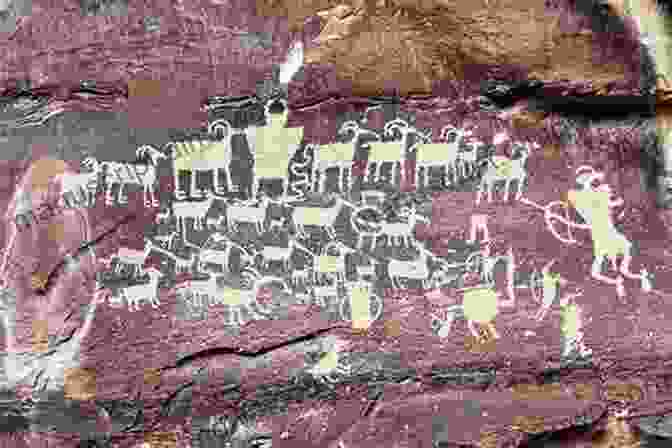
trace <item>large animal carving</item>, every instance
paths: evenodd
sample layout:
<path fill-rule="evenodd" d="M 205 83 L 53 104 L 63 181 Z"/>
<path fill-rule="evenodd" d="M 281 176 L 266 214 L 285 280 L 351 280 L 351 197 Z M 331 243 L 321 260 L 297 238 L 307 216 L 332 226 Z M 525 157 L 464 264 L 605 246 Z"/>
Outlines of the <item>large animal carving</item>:
<path fill-rule="evenodd" d="M 213 135 L 221 135 L 220 139 L 199 140 L 180 142 L 174 142 L 170 144 L 173 148 L 173 171 L 176 199 L 181 200 L 186 199 L 186 194 L 180 183 L 179 172 L 188 172 L 190 179 L 190 197 L 201 197 L 205 196 L 205 191 L 199 190 L 197 186 L 197 172 L 206 171 L 211 174 L 214 194 L 222 194 L 233 190 L 230 167 L 232 154 L 231 145 L 231 139 L 234 133 L 230 123 L 225 120 L 217 120 L 209 125 L 209 132 Z M 225 171 L 226 181 L 226 189 L 221 186 L 219 180 L 219 170 Z"/>
<path fill-rule="evenodd" d="M 117 201 L 120 205 L 127 203 L 127 198 L 124 194 L 124 187 L 127 185 L 138 185 L 142 186 L 145 206 L 159 207 L 159 203 L 155 191 L 155 184 L 157 180 L 156 169 L 159 160 L 167 158 L 167 156 L 152 146 L 150 145 L 143 145 L 137 149 L 136 156 L 139 160 L 147 158 L 147 162 L 128 163 L 107 161 L 99 162 L 95 157 L 89 157 L 82 161 L 83 165 L 91 169 L 94 173 L 98 173 L 105 168 L 104 181 L 106 185 L 106 204 L 111 205 L 115 202 L 112 193 L 112 189 L 115 184 L 118 184 Z"/>
<path fill-rule="evenodd" d="M 520 200 L 527 177 L 526 163 L 531 151 L 529 145 L 526 144 L 522 145 L 517 145 L 519 157 L 514 159 L 503 156 L 493 156 L 482 163 L 488 163 L 487 168 L 483 176 L 477 193 L 476 204 L 479 204 L 483 195 L 486 194 L 488 202 L 492 202 L 492 195 L 495 184 L 499 182 L 505 182 L 503 201 L 508 201 L 511 185 L 514 180 L 517 181 L 517 185 L 516 200 Z"/>
<path fill-rule="evenodd" d="M 314 151 L 313 180 L 317 192 L 322 193 L 326 192 L 327 170 L 331 168 L 337 168 L 338 172 L 337 180 L 340 191 L 347 192 L 351 191 L 353 186 L 354 180 L 352 173 L 352 166 L 356 151 L 362 136 L 368 134 L 380 138 L 375 132 L 361 127 L 356 121 L 350 120 L 343 123 L 337 134 L 342 135 L 352 134 L 350 141 L 346 143 L 335 142 L 323 145 L 311 145 Z M 348 182 L 343 188 L 344 179 L 347 174 Z"/>

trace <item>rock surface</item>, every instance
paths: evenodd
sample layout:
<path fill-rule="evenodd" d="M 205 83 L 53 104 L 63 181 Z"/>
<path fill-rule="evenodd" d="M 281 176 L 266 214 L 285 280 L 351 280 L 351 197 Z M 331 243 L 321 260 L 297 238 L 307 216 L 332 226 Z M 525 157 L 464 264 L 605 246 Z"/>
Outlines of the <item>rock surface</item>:
<path fill-rule="evenodd" d="M 4 288 L 3 361 L 13 343 L 31 352 L 30 379 L 17 381 L 5 363 L 1 446 L 73 446 L 156 447 L 265 446 L 364 447 L 375 446 L 656 446 L 655 437 L 669 438 L 669 345 L 668 224 L 655 189 L 662 159 L 649 102 L 655 69 L 639 43 L 631 18 L 592 11 L 539 2 L 360 2 L 338 7 L 330 2 L 183 2 L 147 4 L 101 0 L 54 5 L 34 0 L 9 2 L 0 40 L 4 94 L 0 119 L 4 157 L 0 169 L 3 211 L 29 182 L 38 159 L 51 159 L 43 187 L 62 193 L 54 174 L 87 171 L 84 159 L 156 165 L 157 208 L 146 204 L 141 185 L 127 179 L 125 205 L 116 182 L 105 203 L 112 171 L 101 171 L 95 204 L 84 208 L 89 231 L 80 233 L 74 210 L 39 216 L 18 247 L 5 247 L 12 271 L 26 288 Z M 307 239 L 296 227 L 296 206 L 323 207 L 316 220 L 328 219 L 334 197 L 312 191 L 314 146 L 345 140 L 337 131 L 351 119 L 392 145 L 400 135 L 383 134 L 384 125 L 400 118 L 421 133 L 437 143 L 446 124 L 470 129 L 481 145 L 468 171 L 433 169 L 433 186 L 442 173 L 448 184 L 431 187 L 417 151 L 402 165 L 409 178 L 397 182 L 402 167 L 388 162 L 375 183 L 370 139 L 365 136 L 353 152 L 352 188 L 345 193 L 334 168 L 325 174 L 327 186 L 348 202 L 329 220 L 334 231 L 306 227 Z M 632 272 L 649 271 L 653 285 L 626 278 L 624 298 L 614 285 L 590 277 L 594 240 L 576 211 L 563 209 L 580 167 L 587 164 L 605 173 L 604 180 L 623 201 L 612 222 L 633 246 Z M 274 197 L 264 210 L 261 233 L 250 223 L 231 228 L 229 211 L 253 193 L 254 163 L 264 139 L 234 130 L 269 127 L 264 112 L 270 95 L 281 95 L 289 101 L 287 126 L 304 128 L 300 146 L 287 160 L 290 195 L 304 192 L 306 200 L 280 204 L 280 183 L 271 179 L 259 189 Z M 197 220 L 176 221 L 175 214 L 196 213 L 208 200 L 199 198 L 185 172 L 176 177 L 168 143 L 198 140 L 190 151 L 205 151 L 218 137 L 205 126 L 225 119 L 234 131 L 229 141 L 231 179 L 219 178 L 240 188 L 225 188 Z M 484 341 L 471 334 L 466 313 L 449 314 L 470 297 L 464 290 L 483 280 L 490 256 L 501 257 L 491 266 L 492 288 L 512 303 L 493 312 L 500 339 Z M 534 319 L 544 300 L 543 266 L 562 277 L 559 298 L 575 293 L 582 315 L 583 346 L 593 353 L 564 352 L 571 338 L 561 304 L 553 302 L 543 320 Z M 526 160 L 524 184 L 513 181 L 508 200 L 498 183 L 492 200 L 475 198 L 490 169 L 488 156 L 517 158 L 517 142 L 538 144 Z M 342 278 L 328 273 L 306 288 L 298 272 L 318 261 L 317 254 L 335 257 L 348 252 Z M 305 43 L 305 64 L 284 90 L 277 85 L 277 68 L 296 38 Z M 403 223 L 411 208 L 425 220 L 412 227 L 412 245 L 390 238 L 371 239 L 372 229 Z M 260 263 L 266 249 L 288 247 L 290 240 L 301 242 L 287 265 Z M 111 258 L 121 248 L 135 249 L 142 260 L 142 276 Z M 141 299 L 137 310 L 122 295 L 147 299 L 153 267 L 163 274 L 156 285 L 158 305 Z M 428 286 L 404 267 L 427 253 Z M 209 158 L 194 186 L 209 191 L 215 183 L 206 171 L 224 157 Z M 185 280 L 217 293 L 212 297 L 192 297 L 178 291 Z M 363 308 L 351 288 L 328 292 L 330 279 L 352 288 L 369 287 Z M 399 283 L 389 275 L 392 258 L 411 279 Z M 60 263 L 55 246 L 68 237 L 71 257 Z M 372 322 L 356 329 L 351 315 L 368 309 Z M 212 258 L 192 263 L 191 254 L 208 250 Z M 373 262 L 379 263 L 368 280 L 362 272 Z M 96 260 L 90 259 L 78 245 L 94 248 Z M 3 226 L 3 240 L 11 239 L 9 220 Z M 594 102 L 598 92 L 615 103 Z M 180 188 L 193 198 L 174 199 Z M 603 264 L 609 279 L 618 274 Z M 157 151 L 135 152 L 148 144 Z"/>

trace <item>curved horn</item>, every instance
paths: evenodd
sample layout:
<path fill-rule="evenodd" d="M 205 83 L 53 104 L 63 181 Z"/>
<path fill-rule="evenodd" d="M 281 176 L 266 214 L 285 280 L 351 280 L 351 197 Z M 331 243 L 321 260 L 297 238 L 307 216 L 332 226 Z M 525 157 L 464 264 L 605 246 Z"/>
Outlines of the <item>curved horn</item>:
<path fill-rule="evenodd" d="M 581 174 L 585 171 L 586 171 L 592 174 L 596 172 L 594 168 L 592 166 L 588 165 L 581 165 L 576 169 L 575 174 L 577 175 Z"/>
<path fill-rule="evenodd" d="M 441 139 L 439 140 L 445 140 L 448 133 L 452 131 L 457 131 L 457 128 L 449 124 L 450 125 L 446 125 L 441 129 L 439 138 Z"/>
<path fill-rule="evenodd" d="M 390 135 L 392 129 L 395 128 L 399 129 L 403 134 L 402 126 L 407 131 L 408 131 L 410 127 L 409 123 L 404 120 L 399 118 L 396 118 L 391 121 L 385 124 L 384 129 L 384 135 Z"/>
<path fill-rule="evenodd" d="M 232 126 L 227 120 L 221 119 L 220 120 L 216 120 L 209 124 L 208 129 L 208 133 L 215 135 L 217 130 L 222 129 L 225 131 L 224 138 L 232 136 Z"/>
<path fill-rule="evenodd" d="M 346 131 L 351 130 L 355 132 L 356 132 L 361 129 L 359 125 L 356 121 L 352 120 L 348 120 L 343 123 L 339 129 L 338 134 L 342 134 Z"/>

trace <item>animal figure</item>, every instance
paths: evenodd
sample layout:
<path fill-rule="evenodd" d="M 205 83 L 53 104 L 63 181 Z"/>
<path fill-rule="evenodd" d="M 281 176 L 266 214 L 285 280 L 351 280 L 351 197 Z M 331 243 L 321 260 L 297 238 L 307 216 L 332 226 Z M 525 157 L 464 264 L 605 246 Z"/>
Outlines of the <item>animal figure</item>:
<path fill-rule="evenodd" d="M 311 287 L 311 291 L 316 302 L 320 307 L 327 307 L 327 300 L 330 299 L 337 300 L 341 293 L 341 288 L 339 284 L 334 282 L 330 284 L 320 285 L 314 285 Z"/>
<path fill-rule="evenodd" d="M 175 268 L 177 272 L 184 272 L 188 273 L 193 272 L 196 262 L 198 255 L 197 253 L 191 253 L 190 257 L 186 259 L 176 256 L 173 258 L 176 264 Z"/>
<path fill-rule="evenodd" d="M 113 254 L 105 260 L 101 260 L 108 263 L 115 259 L 117 260 L 117 264 L 115 268 L 115 274 L 120 274 L 123 264 L 128 264 L 134 266 L 136 275 L 141 275 L 142 267 L 152 249 L 152 245 L 150 239 L 144 238 L 145 245 L 143 251 L 121 247 L 118 248 L 116 253 Z"/>
<path fill-rule="evenodd" d="M 175 237 L 179 234 L 175 231 L 172 231 L 172 232 L 166 235 L 159 235 L 155 236 L 156 240 L 161 242 L 166 248 L 166 249 L 170 250 L 173 245 Z"/>
<path fill-rule="evenodd" d="M 112 194 L 112 188 L 115 183 L 119 185 L 119 189 L 117 195 L 117 202 L 121 204 L 127 203 L 127 199 L 124 195 L 123 191 L 125 185 L 140 185 L 143 187 L 144 205 L 158 207 L 159 203 L 155 196 L 155 190 L 154 186 L 157 180 L 156 171 L 156 166 L 159 160 L 167 158 L 167 156 L 150 145 L 143 145 L 137 149 L 136 155 L 139 159 L 149 156 L 149 163 L 100 162 L 93 157 L 86 158 L 83 162 L 84 165 L 96 173 L 101 172 L 102 168 L 106 169 L 104 180 L 107 185 L 106 196 L 106 205 L 112 205 L 114 201 Z"/>
<path fill-rule="evenodd" d="M 492 202 L 492 191 L 495 183 L 505 181 L 504 201 L 508 201 L 511 182 L 516 179 L 518 186 L 516 196 L 516 200 L 520 199 L 522 195 L 522 191 L 527 175 L 525 165 L 531 151 L 527 145 L 518 145 L 520 157 L 516 159 L 512 159 L 502 156 L 493 156 L 483 163 L 490 163 L 486 171 L 483 176 L 477 193 L 476 204 L 479 204 L 483 194 L 487 193 L 488 202 Z"/>
<path fill-rule="evenodd" d="M 404 170 L 405 160 L 405 140 L 403 139 L 385 142 L 379 141 L 368 142 L 369 150 L 367 161 L 367 166 L 374 162 L 376 165 L 372 181 L 376 185 L 380 180 L 383 165 L 386 163 L 392 163 L 392 175 L 391 179 L 392 183 L 397 183 L 394 175 L 397 164 L 400 166 L 400 181 L 402 185 L 405 183 L 405 174 Z M 385 135 L 391 135 L 391 130 L 387 130 L 389 123 L 385 127 Z"/>
<path fill-rule="evenodd" d="M 388 274 L 395 288 L 401 288 L 400 279 L 405 278 L 409 279 L 420 280 L 423 288 L 427 288 L 429 279 L 428 256 L 427 251 L 418 247 L 419 251 L 418 257 L 414 260 L 410 261 L 391 259 L 388 265 Z"/>
<path fill-rule="evenodd" d="M 491 246 L 487 243 L 482 250 L 482 267 L 481 278 L 484 283 L 490 284 L 494 284 L 494 271 L 496 264 L 500 261 L 506 261 L 506 258 L 501 256 L 491 256 Z"/>
<path fill-rule="evenodd" d="M 291 240 L 288 247 L 266 246 L 265 245 L 261 253 L 264 261 L 263 263 L 264 269 L 269 269 L 271 262 L 280 262 L 282 265 L 284 270 L 291 273 L 291 256 L 293 249 L 293 243 Z"/>
<path fill-rule="evenodd" d="M 378 139 L 381 139 L 375 132 L 361 128 L 356 121 L 350 120 L 342 124 L 337 135 L 352 134 L 350 141 L 346 143 L 332 143 L 324 145 L 310 145 L 313 150 L 314 157 L 313 174 L 312 178 L 314 183 L 317 183 L 316 188 L 317 192 L 322 193 L 326 190 L 326 170 L 333 167 L 338 168 L 338 183 L 339 187 L 343 185 L 343 180 L 347 171 L 348 175 L 348 183 L 344 191 L 350 191 L 353 185 L 354 179 L 352 175 L 352 167 L 354 156 L 362 135 L 369 134 L 374 136 Z M 318 182 L 320 176 L 322 180 Z"/>
<path fill-rule="evenodd" d="M 386 133 L 391 133 L 392 130 L 397 130 L 401 133 L 404 143 L 404 147 L 408 147 L 408 153 L 415 152 L 416 157 L 415 180 L 415 185 L 421 188 L 419 176 L 421 167 L 424 171 L 425 186 L 429 186 L 430 175 L 431 169 L 437 167 L 443 167 L 446 174 L 451 166 L 459 174 L 459 169 L 457 165 L 459 158 L 459 152 L 460 144 L 463 138 L 472 135 L 472 131 L 466 131 L 460 130 L 450 125 L 443 127 L 440 134 L 440 140 L 446 140 L 450 137 L 453 141 L 449 143 L 431 143 L 431 130 L 428 134 L 423 134 L 403 120 L 399 119 L 395 119 L 386 125 Z M 412 133 L 421 138 L 413 144 L 409 146 L 409 137 Z"/>
<path fill-rule="evenodd" d="M 202 269 L 205 269 L 205 264 L 207 263 L 219 265 L 224 273 L 231 273 L 230 264 L 232 249 L 236 249 L 240 252 L 241 266 L 254 265 L 254 255 L 250 254 L 246 249 L 231 240 L 227 237 L 218 233 L 216 233 L 211 235 L 212 240 L 216 242 L 226 241 L 227 243 L 225 249 L 219 250 L 207 248 L 203 248 L 201 251 L 200 262 Z"/>
<path fill-rule="evenodd" d="M 311 279 L 315 276 L 314 271 L 311 266 L 310 268 L 297 269 L 293 269 L 291 273 L 291 280 L 292 284 L 296 289 L 300 286 L 306 287 L 311 285 Z"/>
<path fill-rule="evenodd" d="M 478 156 L 479 148 L 486 145 L 484 142 L 476 141 L 472 141 L 466 144 L 472 148 L 468 151 L 461 150 L 458 154 L 458 158 L 456 166 L 461 168 L 461 177 L 464 178 L 470 177 L 478 163 Z"/>
<path fill-rule="evenodd" d="M 131 286 L 120 289 L 120 293 L 121 297 L 125 298 L 128 304 L 130 311 L 139 311 L 139 304 L 142 299 L 146 299 L 150 301 L 152 307 L 157 309 L 160 305 L 160 302 L 158 298 L 158 281 L 163 275 L 160 271 L 154 268 L 151 268 L 146 271 L 150 277 L 150 281 L 145 284 Z"/>
<path fill-rule="evenodd" d="M 372 190 L 360 190 L 361 200 L 361 205 L 365 205 L 368 203 L 373 202 L 377 207 L 381 207 L 385 203 L 386 194 L 384 191 Z"/>
<path fill-rule="evenodd" d="M 370 259 L 370 264 L 366 265 L 356 265 L 357 277 L 359 281 L 366 280 L 371 281 L 375 281 L 377 277 L 377 272 L 376 272 L 379 262 L 373 259 Z"/>
<path fill-rule="evenodd" d="M 287 197 L 288 187 L 288 170 L 290 159 L 298 149 L 303 137 L 303 127 L 286 128 L 288 114 L 288 106 L 286 101 L 279 99 L 270 101 L 265 105 L 266 125 L 261 127 L 250 127 L 245 129 L 245 133 L 249 146 L 254 158 L 254 176 L 252 184 L 252 198 L 256 198 L 260 181 L 280 179 L 282 183 L 283 195 Z M 284 108 L 282 112 L 276 112 L 278 107 Z"/>
<path fill-rule="evenodd" d="M 252 207 L 246 204 L 242 205 L 228 205 L 226 209 L 226 221 L 229 232 L 237 232 L 239 223 L 243 223 L 254 224 L 258 233 L 263 233 L 268 208 L 271 202 L 269 198 L 264 196 L 259 202 L 259 206 Z"/>
<path fill-rule="evenodd" d="M 295 207 L 292 214 L 292 221 L 300 238 L 307 238 L 307 234 L 305 230 L 305 226 L 314 226 L 326 230 L 328 235 L 331 239 L 335 239 L 336 235 L 334 225 L 337 218 L 346 202 L 338 196 L 332 195 L 335 201 L 333 205 L 327 208 L 319 207 Z"/>
<path fill-rule="evenodd" d="M 59 200 L 58 206 L 65 207 L 69 204 L 81 204 L 82 206 L 89 207 L 93 205 L 98 187 L 98 172 L 94 170 L 93 172 L 74 174 L 64 173 L 57 176 L 57 181 L 60 185 L 61 189 L 61 196 Z"/>
<path fill-rule="evenodd" d="M 232 154 L 231 145 L 232 136 L 236 134 L 228 121 L 218 120 L 210 124 L 208 128 L 209 132 L 213 135 L 223 130 L 223 138 L 216 140 L 200 140 L 184 142 L 173 142 L 169 144 L 173 149 L 173 170 L 176 200 L 186 200 L 186 194 L 180 186 L 179 177 L 180 172 L 185 171 L 190 173 L 190 193 L 192 197 L 196 196 L 197 186 L 196 180 L 198 171 L 207 171 L 211 173 L 213 184 L 213 193 L 218 194 L 224 194 L 227 190 L 232 191 L 232 187 L 230 167 Z M 221 187 L 219 181 L 219 170 L 224 170 L 226 177 L 226 191 Z M 205 192 L 200 190 L 200 197 L 204 196 Z"/>
<path fill-rule="evenodd" d="M 418 221 L 428 222 L 424 217 L 418 214 L 414 206 L 410 208 L 405 207 L 400 210 L 400 216 L 406 218 L 408 221 L 398 223 L 382 222 L 380 225 L 380 233 L 378 236 L 383 236 L 387 237 L 388 243 L 391 245 L 406 246 L 411 247 L 414 243 L 414 228 Z M 377 237 L 374 241 L 374 245 L 376 243 Z"/>
<path fill-rule="evenodd" d="M 316 270 L 315 274 L 316 278 L 315 281 L 319 282 L 318 276 L 332 276 L 337 282 L 341 282 L 345 281 L 346 273 L 346 256 L 357 252 L 338 241 L 333 241 L 324 246 L 321 255 L 317 259 Z M 330 255 L 330 251 L 338 252 L 338 256 Z"/>
<path fill-rule="evenodd" d="M 217 278 L 212 272 L 207 280 L 188 280 L 180 284 L 176 289 L 177 294 L 183 297 L 191 296 L 192 298 L 191 304 L 194 306 L 202 306 L 202 299 L 212 296 L 217 296 L 218 292 Z"/>
<path fill-rule="evenodd" d="M 218 228 L 223 224 L 224 224 L 226 220 L 226 216 L 220 216 L 218 217 L 210 217 L 206 218 L 206 226 L 210 229 L 214 228 Z"/>
<path fill-rule="evenodd" d="M 188 272 L 192 271 L 197 256 L 196 252 L 191 254 L 190 258 L 186 259 L 182 258 L 171 252 L 155 245 L 150 241 L 151 249 L 163 254 L 175 261 L 175 267 L 176 273 L 184 272 Z"/>
<path fill-rule="evenodd" d="M 174 215 L 177 219 L 177 225 L 184 239 L 186 235 L 186 228 L 185 219 L 190 218 L 194 220 L 194 229 L 197 231 L 203 230 L 204 226 L 205 216 L 210 209 L 216 197 L 210 192 L 206 200 L 198 202 L 173 202 L 172 206 Z"/>
<path fill-rule="evenodd" d="M 574 294 L 560 300 L 560 304 L 562 308 L 561 328 L 565 341 L 562 357 L 567 357 L 575 350 L 582 356 L 589 356 L 593 351 L 589 349 L 584 344 L 582 327 L 583 329 L 582 311 L 581 307 L 576 304 L 574 299 L 578 294 Z"/>

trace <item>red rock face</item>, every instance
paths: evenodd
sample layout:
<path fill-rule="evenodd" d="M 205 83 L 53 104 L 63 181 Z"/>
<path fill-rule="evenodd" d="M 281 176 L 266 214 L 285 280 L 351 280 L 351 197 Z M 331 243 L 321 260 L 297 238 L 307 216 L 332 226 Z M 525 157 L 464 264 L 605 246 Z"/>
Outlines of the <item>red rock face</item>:
<path fill-rule="evenodd" d="M 555 92 L 629 92 L 646 82 L 632 36 L 624 32 L 600 44 L 604 32 L 574 33 L 594 26 L 570 14 L 561 15 L 549 36 L 557 55 L 545 66 L 516 46 L 528 33 L 518 19 L 514 34 L 500 33 L 502 52 L 471 39 L 463 50 L 472 52 L 452 78 L 424 59 L 441 40 L 420 46 L 415 67 L 405 67 L 410 49 L 354 65 L 352 55 L 371 55 L 385 23 L 418 24 L 416 16 L 392 15 L 388 2 L 338 17 L 344 38 L 331 44 L 314 19 L 316 4 L 306 5 L 308 22 L 297 33 L 293 6 L 280 17 L 257 5 L 201 3 L 146 6 L 104 3 L 58 9 L 33 1 L 32 11 L 4 41 L 2 76 L 9 106 L 0 112 L 7 160 L 0 164 L 0 202 L 6 214 L 3 224 L 3 383 L 9 410 L 1 441 L 8 446 L 74 446 L 91 438 L 119 447 L 271 446 L 351 447 L 440 445 L 518 446 L 536 437 L 588 425 L 591 436 L 573 434 L 573 441 L 589 446 L 592 435 L 619 412 L 650 433 L 666 436 L 667 370 L 668 225 L 651 182 L 658 175 L 646 153 L 654 153 L 653 124 L 632 119 L 605 123 L 573 121 L 552 106 Z M 295 39 L 304 43 L 308 61 L 285 87 L 274 74 Z M 76 180 L 89 174 L 97 187 L 91 204 L 80 198 L 72 209 L 59 201 Z M 457 30 L 492 33 L 460 5 L 453 5 Z M 538 97 L 514 92 L 511 81 L 537 77 L 545 82 Z M 371 97 L 428 85 L 436 87 L 428 97 Z M 269 94 L 286 99 L 278 127 L 266 107 Z M 260 176 L 255 164 L 265 156 L 278 161 L 278 176 Z M 490 105 L 483 96 L 485 80 L 508 90 Z M 588 206 L 578 194 L 582 175 L 595 174 Z M 16 79 L 29 79 L 28 91 L 43 97 L 16 99 Z M 173 161 L 177 145 L 198 158 Z M 446 138 L 447 127 L 472 133 L 466 138 Z M 617 64 L 616 75 L 585 61 Z M 567 49 L 573 32 L 584 55 Z M 519 384 L 552 383 L 532 393 Z M 432 158 L 429 145 L 441 145 L 444 157 Z M 626 55 L 588 49 L 630 48 Z M 14 213 L 34 212 L 17 227 Z M 610 210 L 599 186 L 610 186 Z M 357 28 L 363 17 L 371 21 L 369 29 Z M 614 255 L 593 269 L 598 256 Z M 638 418 L 659 413 L 659 421 Z M 220 131 L 207 128 L 219 120 Z"/>

